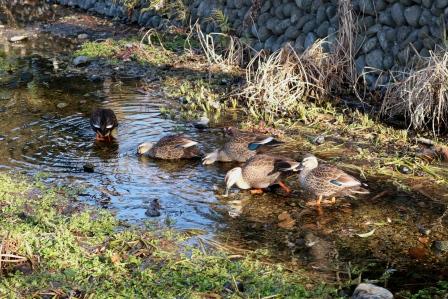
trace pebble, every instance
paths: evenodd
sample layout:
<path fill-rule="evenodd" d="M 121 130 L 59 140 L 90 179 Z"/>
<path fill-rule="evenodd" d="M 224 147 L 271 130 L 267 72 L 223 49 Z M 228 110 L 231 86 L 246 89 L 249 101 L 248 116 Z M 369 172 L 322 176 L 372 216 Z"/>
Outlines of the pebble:
<path fill-rule="evenodd" d="M 399 165 L 398 168 L 397 168 L 400 173 L 404 174 L 408 174 L 412 173 L 412 170 L 408 167 L 403 165 Z"/>
<path fill-rule="evenodd" d="M 79 39 L 88 39 L 89 35 L 88 37 L 88 34 L 83 33 L 81 34 L 80 34 L 76 37 Z"/>
<path fill-rule="evenodd" d="M 28 39 L 28 36 L 22 35 L 18 36 L 13 36 L 8 40 L 11 42 L 17 42 L 22 41 Z"/>
<path fill-rule="evenodd" d="M 393 294 L 388 290 L 384 288 L 368 283 L 360 283 L 356 288 L 353 294 L 352 299 L 393 299 Z"/>
<path fill-rule="evenodd" d="M 437 240 L 432 243 L 432 248 L 437 254 L 444 253 L 448 252 L 448 240 Z"/>
<path fill-rule="evenodd" d="M 68 106 L 68 104 L 64 102 L 61 102 L 57 104 L 57 108 L 62 109 Z"/>
<path fill-rule="evenodd" d="M 83 168 L 84 172 L 93 173 L 95 169 L 94 165 L 91 163 L 87 163 L 83 165 Z"/>
<path fill-rule="evenodd" d="M 320 135 L 316 137 L 311 141 L 315 144 L 320 145 L 324 143 L 325 141 L 325 137 L 324 135 Z"/>
<path fill-rule="evenodd" d="M 89 63 L 90 59 L 88 57 L 84 56 L 79 56 L 73 59 L 73 64 L 76 66 L 81 66 L 86 64 Z"/>
<path fill-rule="evenodd" d="M 429 235 L 431 233 L 431 229 L 425 228 L 425 227 L 421 225 L 417 225 L 419 233 L 421 233 L 423 235 Z"/>

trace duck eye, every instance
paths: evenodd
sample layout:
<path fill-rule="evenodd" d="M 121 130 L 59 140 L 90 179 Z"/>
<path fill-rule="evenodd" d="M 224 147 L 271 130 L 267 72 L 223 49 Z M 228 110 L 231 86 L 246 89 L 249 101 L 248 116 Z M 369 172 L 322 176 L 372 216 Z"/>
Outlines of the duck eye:
<path fill-rule="evenodd" d="M 111 129 L 113 126 L 114 125 L 110 125 L 106 126 L 107 129 Z"/>

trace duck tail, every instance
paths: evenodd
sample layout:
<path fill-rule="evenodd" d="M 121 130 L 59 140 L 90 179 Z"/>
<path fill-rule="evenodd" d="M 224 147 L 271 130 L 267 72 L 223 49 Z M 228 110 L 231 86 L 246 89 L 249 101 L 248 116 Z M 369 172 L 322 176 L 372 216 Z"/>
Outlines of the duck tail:
<path fill-rule="evenodd" d="M 354 194 L 370 194 L 370 191 L 365 188 L 364 188 L 360 186 L 359 187 L 352 189 L 350 192 Z"/>
<path fill-rule="evenodd" d="M 278 140 L 271 136 L 262 140 L 250 143 L 249 144 L 248 146 L 249 150 L 255 151 L 256 150 L 263 146 L 275 147 L 283 143 L 283 142 Z"/>
<path fill-rule="evenodd" d="M 212 152 L 205 155 L 205 156 L 202 160 L 202 164 L 205 165 L 207 165 L 212 164 L 218 160 L 218 156 L 219 150 L 216 150 Z"/>

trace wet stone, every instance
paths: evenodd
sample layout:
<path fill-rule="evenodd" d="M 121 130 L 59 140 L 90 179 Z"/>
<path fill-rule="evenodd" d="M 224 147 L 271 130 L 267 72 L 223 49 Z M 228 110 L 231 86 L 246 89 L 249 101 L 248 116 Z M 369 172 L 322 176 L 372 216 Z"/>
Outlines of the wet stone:
<path fill-rule="evenodd" d="M 68 104 L 64 102 L 61 102 L 57 104 L 57 108 L 62 109 L 68 106 Z"/>
<path fill-rule="evenodd" d="M 84 172 L 91 173 L 93 173 L 95 169 L 95 166 L 91 163 L 87 163 L 83 165 L 83 168 Z"/>
<path fill-rule="evenodd" d="M 400 173 L 404 174 L 408 174 L 412 173 L 412 170 L 408 167 L 403 165 L 399 165 L 397 168 Z"/>
<path fill-rule="evenodd" d="M 88 57 L 84 56 L 79 56 L 73 59 L 73 63 L 75 66 L 79 66 L 86 65 L 88 62 L 89 64 L 90 59 Z"/>
<path fill-rule="evenodd" d="M 10 42 L 18 42 L 23 41 L 29 38 L 27 37 L 29 36 L 21 35 L 19 36 L 13 36 L 10 38 L 9 39 Z"/>
<path fill-rule="evenodd" d="M 444 253 L 448 252 L 448 240 L 437 240 L 432 243 L 432 248 L 436 253 L 441 254 L 439 253 Z"/>

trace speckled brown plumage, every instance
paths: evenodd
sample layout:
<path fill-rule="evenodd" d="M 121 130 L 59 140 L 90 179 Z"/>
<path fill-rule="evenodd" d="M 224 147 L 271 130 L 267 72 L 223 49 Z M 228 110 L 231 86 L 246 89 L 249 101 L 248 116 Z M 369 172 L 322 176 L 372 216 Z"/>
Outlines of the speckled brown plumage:
<path fill-rule="evenodd" d="M 245 181 L 253 188 L 259 188 L 261 189 L 266 188 L 278 182 L 282 178 L 283 170 L 289 168 L 294 167 L 294 165 L 298 165 L 299 163 L 291 159 L 287 158 L 260 154 L 262 155 L 257 155 L 250 159 L 245 163 L 241 166 L 242 170 L 242 176 Z"/>
<path fill-rule="evenodd" d="M 303 169 L 299 175 L 299 181 L 302 188 L 307 194 L 315 199 L 316 198 L 328 197 L 343 196 L 347 195 L 357 190 L 362 190 L 362 193 L 368 192 L 367 190 L 360 188 L 361 182 L 352 176 L 334 166 L 326 164 L 318 164 L 317 159 L 311 155 L 307 155 L 302 162 Z"/>
<path fill-rule="evenodd" d="M 103 139 L 106 137 L 111 138 L 111 132 L 118 126 L 118 122 L 115 113 L 110 109 L 97 108 L 93 111 L 90 118 L 90 124 L 92 128 L 95 132 L 99 140 Z"/>
<path fill-rule="evenodd" d="M 145 155 L 153 158 L 164 159 L 184 159 L 197 158 L 201 156 L 201 152 L 199 148 L 195 145 L 183 147 L 193 141 L 181 135 L 172 135 L 170 136 L 166 136 L 160 139 Z"/>

